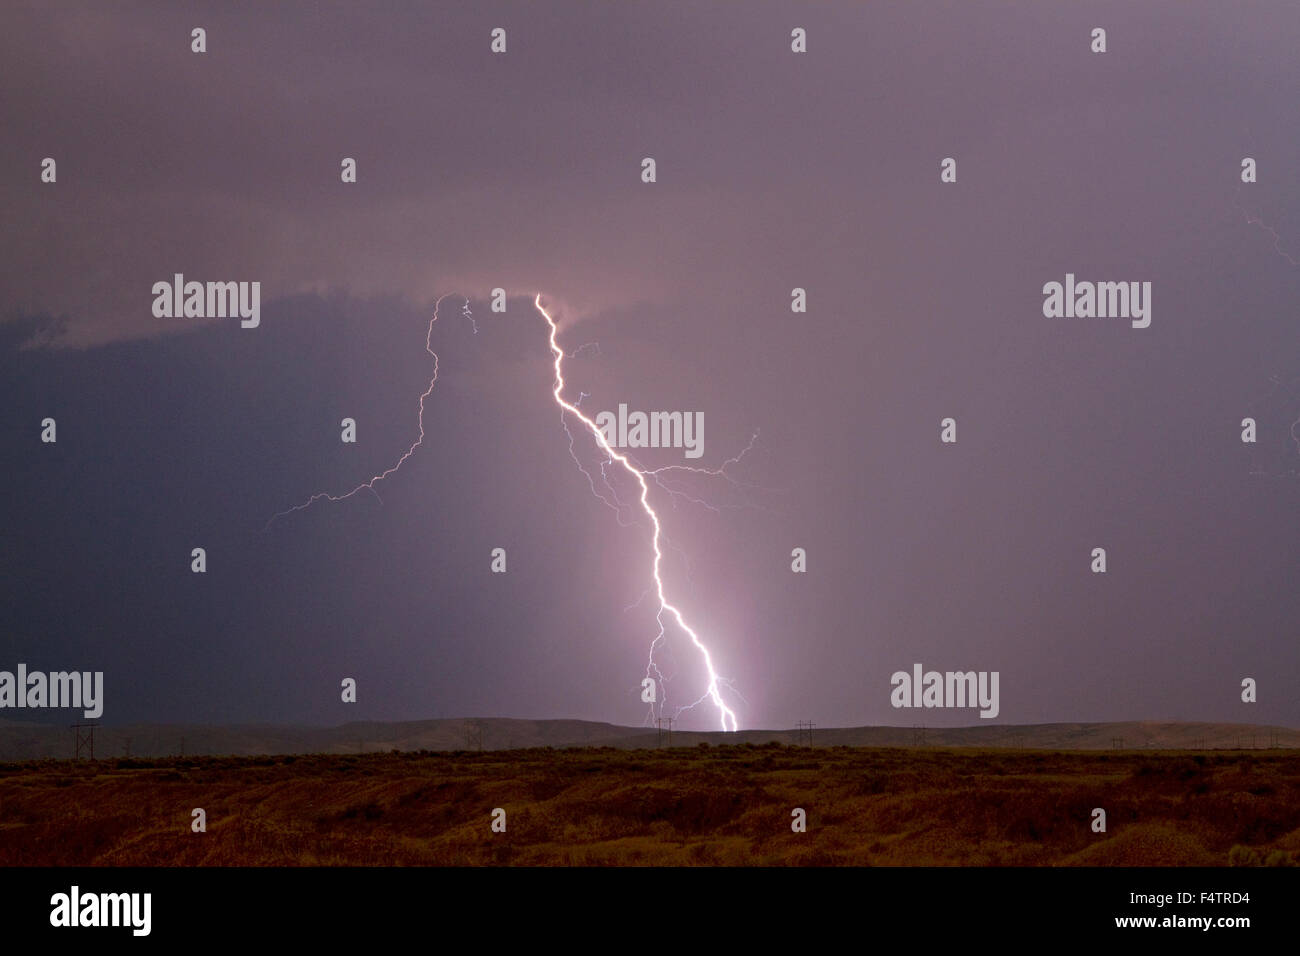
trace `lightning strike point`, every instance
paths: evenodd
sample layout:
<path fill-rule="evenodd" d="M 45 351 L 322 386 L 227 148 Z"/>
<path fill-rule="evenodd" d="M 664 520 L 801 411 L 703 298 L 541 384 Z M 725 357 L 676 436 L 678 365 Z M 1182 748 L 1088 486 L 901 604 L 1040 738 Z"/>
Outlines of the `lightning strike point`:
<path fill-rule="evenodd" d="M 688 624 L 679 608 L 668 600 L 661 574 L 663 533 L 659 517 L 649 501 L 649 473 L 638 468 L 627 455 L 620 453 L 609 444 L 600 428 L 573 403 L 568 402 L 563 395 L 565 384 L 562 367 L 565 352 L 557 344 L 558 329 L 553 318 L 542 305 L 540 293 L 535 296 L 534 306 L 546 321 L 549 329 L 549 344 L 554 357 L 555 382 L 552 395 L 562 411 L 573 415 L 585 426 L 609 460 L 617 463 L 636 481 L 640 489 L 639 501 L 641 508 L 650 520 L 653 531 L 652 537 L 654 590 L 658 599 L 657 619 L 660 630 L 651 645 L 650 661 L 647 667 L 647 676 L 655 676 L 659 670 L 654 664 L 654 649 L 665 637 L 664 616 L 668 615 L 690 639 L 702 658 L 708 677 L 705 691 L 697 701 L 682 710 L 686 710 L 706 700 L 711 701 L 717 710 L 722 731 L 734 731 L 738 729 L 737 715 L 723 701 L 720 690 L 724 683 L 716 672 L 709 649 L 696 631 Z"/>

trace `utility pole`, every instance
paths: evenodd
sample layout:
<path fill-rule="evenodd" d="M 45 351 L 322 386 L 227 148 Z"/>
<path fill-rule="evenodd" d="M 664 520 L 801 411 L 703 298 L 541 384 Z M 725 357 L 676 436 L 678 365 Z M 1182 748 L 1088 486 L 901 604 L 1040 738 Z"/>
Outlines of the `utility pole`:
<path fill-rule="evenodd" d="M 805 734 L 807 739 L 807 744 L 809 747 L 813 746 L 813 731 L 815 724 L 811 721 L 797 721 L 798 732 L 797 740 L 799 745 L 803 745 Z"/>

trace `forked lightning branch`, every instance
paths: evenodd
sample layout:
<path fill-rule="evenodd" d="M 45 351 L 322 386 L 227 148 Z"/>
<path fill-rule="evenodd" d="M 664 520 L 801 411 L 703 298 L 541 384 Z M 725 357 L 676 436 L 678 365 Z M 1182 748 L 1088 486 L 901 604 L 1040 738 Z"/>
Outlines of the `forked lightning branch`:
<path fill-rule="evenodd" d="M 532 303 L 547 325 L 549 346 L 554 358 L 554 382 L 552 397 L 560 409 L 562 426 L 568 431 L 568 419 L 576 419 L 593 440 L 604 458 L 601 467 L 602 483 L 610 486 L 609 468 L 625 474 L 636 486 L 637 505 L 650 527 L 649 588 L 655 595 L 658 632 L 650 643 L 645 682 L 657 691 L 650 699 L 652 716 L 666 707 L 666 680 L 655 657 L 664 647 L 673 628 L 687 638 L 700 663 L 699 696 L 675 709 L 674 717 L 705 703 L 714 707 L 722 731 L 738 730 L 738 717 L 722 696 L 728 682 L 719 674 L 705 637 L 688 622 L 680 606 L 670 599 L 663 572 L 665 537 L 661 519 L 651 500 L 651 484 L 664 488 L 659 476 L 670 468 L 645 469 L 619 447 L 684 447 L 688 458 L 698 457 L 702 450 L 703 413 L 663 412 L 629 414 L 622 404 L 617 413 L 603 412 L 591 418 L 578 407 L 583 396 L 572 402 L 565 396 L 564 353 L 557 342 L 558 326 L 537 295 Z M 432 348 L 432 334 L 444 296 L 438 298 L 428 327 L 425 349 L 433 357 L 433 375 L 419 401 L 418 437 L 394 465 L 342 494 L 317 493 L 309 499 L 272 517 L 266 527 L 276 520 L 306 508 L 321 500 L 340 501 L 366 490 L 376 494 L 374 486 L 393 474 L 424 443 L 424 406 L 438 379 L 438 357 Z M 710 469 L 681 465 L 668 467 L 708 478 L 728 477 L 724 468 Z M 472 319 L 467 299 L 462 314 Z M 570 433 L 570 451 L 577 460 Z M 726 464 L 738 461 L 743 453 Z"/>

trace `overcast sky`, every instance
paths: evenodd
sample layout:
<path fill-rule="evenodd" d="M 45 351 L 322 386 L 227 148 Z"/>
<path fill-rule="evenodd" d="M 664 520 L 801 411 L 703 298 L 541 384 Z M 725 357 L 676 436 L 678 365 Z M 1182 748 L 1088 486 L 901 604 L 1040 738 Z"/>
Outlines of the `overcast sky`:
<path fill-rule="evenodd" d="M 638 453 L 644 465 L 718 467 L 757 439 L 727 482 L 696 482 L 684 489 L 717 509 L 651 490 L 667 539 L 663 574 L 671 595 L 709 647 L 741 727 L 982 723 L 975 711 L 893 709 L 889 675 L 913 668 L 1000 672 L 1000 722 L 1170 719 L 1300 724 L 1300 452 L 1288 429 L 1300 416 L 1300 131 L 1300 13 L 1294 3 L 557 3 L 7 4 L 1 34 L 0 430 L 9 476 L 0 503 L 0 669 L 104 670 L 104 721 L 313 722 L 467 716 L 574 717 L 637 725 L 655 602 L 648 598 L 651 530 L 624 481 L 621 514 L 599 501 L 573 459 L 551 390 L 553 366 L 536 292 L 557 316 L 566 359 L 567 397 L 587 408 L 702 412 L 705 454 L 689 462 L 678 448 Z M 152 285 L 177 273 L 194 280 L 261 282 L 261 322 L 154 317 Z M 1080 280 L 1151 282 L 1151 323 L 1043 316 L 1043 285 L 1070 272 Z M 339 494 L 393 465 L 418 437 L 417 404 L 433 372 L 424 344 L 435 299 L 449 293 L 431 340 L 440 364 L 417 451 L 371 493 L 266 520 L 320 492 Z M 670 710 L 706 689 L 699 656 L 675 627 L 665 656 Z M 705 703 L 677 725 L 712 730 L 718 713 Z M 576 427 L 578 459 L 590 467 L 597 449 Z M 1259 182 L 1240 184 L 1242 157 L 1258 160 Z M 358 680 L 357 704 L 340 702 L 341 678 Z M 340 442 L 341 418 L 358 421 L 358 443 Z M 1258 704 L 1240 702 L 1244 677 L 1259 681 Z M 1245 416 L 1258 419 L 1259 443 L 1241 443 Z M 191 548 L 206 548 L 208 572 L 190 572 Z M 342 158 L 357 159 L 357 183 L 340 182 Z M 791 312 L 791 288 L 807 289 L 807 313 Z M 1106 28 L 1107 53 L 1090 52 L 1092 28 Z M 939 182 L 944 157 L 957 160 L 957 183 Z M 506 313 L 488 310 L 494 287 L 508 291 Z M 506 29 L 507 52 L 489 51 L 492 28 Z M 794 547 L 807 549 L 808 572 L 791 573 Z M 206 29 L 207 53 L 191 53 L 192 28 Z M 57 443 L 40 442 L 43 418 L 57 420 Z M 957 420 L 957 443 L 939 442 L 945 417 Z M 57 182 L 40 182 L 43 158 L 57 160 Z M 791 52 L 793 28 L 807 30 L 807 53 Z M 642 158 L 655 158 L 657 182 L 641 182 Z M 496 547 L 508 553 L 506 574 L 489 570 Z M 1090 572 L 1096 547 L 1106 548 L 1107 573 Z"/>

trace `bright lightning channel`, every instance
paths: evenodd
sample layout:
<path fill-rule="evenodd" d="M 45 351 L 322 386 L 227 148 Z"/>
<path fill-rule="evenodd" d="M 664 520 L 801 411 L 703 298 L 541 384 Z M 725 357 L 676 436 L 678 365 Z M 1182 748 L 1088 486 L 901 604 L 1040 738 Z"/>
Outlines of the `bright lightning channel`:
<path fill-rule="evenodd" d="M 709 699 L 717 709 L 722 731 L 738 730 L 737 716 L 723 701 L 720 690 L 721 680 L 714 667 L 709 650 L 699 635 L 686 621 L 680 609 L 668 600 L 661 574 L 663 553 L 661 542 L 663 534 L 659 516 L 650 503 L 647 473 L 636 467 L 628 457 L 614 449 L 606 439 L 601 429 L 574 404 L 563 397 L 565 383 L 561 366 L 565 354 L 556 341 L 558 330 L 552 317 L 541 304 L 541 294 L 535 296 L 534 305 L 547 322 L 549 329 L 549 344 L 554 357 L 555 382 L 552 394 L 561 409 L 577 417 L 587 429 L 610 460 L 615 461 L 635 479 L 640 488 L 640 505 L 653 526 L 652 542 L 653 554 L 652 572 L 659 605 L 656 617 L 661 631 L 652 644 L 647 674 L 658 673 L 653 661 L 654 649 L 665 637 L 664 615 L 669 614 L 681 630 L 686 633 L 701 655 L 708 675 L 707 688 L 700 700 Z"/>
<path fill-rule="evenodd" d="M 722 698 L 721 689 L 726 683 L 716 672 L 709 649 L 699 635 L 687 622 L 680 609 L 668 600 L 661 572 L 663 544 L 667 543 L 659 517 L 649 500 L 649 479 L 672 496 L 682 495 L 692 502 L 710 507 L 707 502 L 668 487 L 661 481 L 665 472 L 681 471 L 733 480 L 725 473 L 728 466 L 737 463 L 753 448 L 757 434 L 742 452 L 715 470 L 676 465 L 650 470 L 639 468 L 630 457 L 617 451 L 609 444 L 600 428 L 578 408 L 578 404 L 565 400 L 562 364 L 565 354 L 556 341 L 558 329 L 552 317 L 542 305 L 539 293 L 533 303 L 549 327 L 549 345 L 554 356 L 555 383 L 553 393 L 566 431 L 565 413 L 572 414 L 583 423 L 607 457 L 605 464 L 615 462 L 636 480 L 640 488 L 639 505 L 651 521 L 653 558 L 652 566 L 653 586 L 659 605 L 655 616 L 660 630 L 651 645 L 646 674 L 662 686 L 665 680 L 655 661 L 655 650 L 666 638 L 665 614 L 669 616 L 690 639 L 702 657 L 708 676 L 705 692 L 695 701 L 676 710 L 678 715 L 708 700 L 716 707 L 722 731 L 738 730 L 737 716 Z M 268 529 L 276 520 L 305 509 L 322 500 L 339 502 L 367 490 L 379 498 L 375 486 L 397 471 L 423 443 L 425 436 L 423 418 L 426 398 L 432 393 L 438 379 L 438 357 L 431 347 L 432 334 L 442 303 L 452 292 L 437 298 L 426 336 L 426 350 L 433 359 L 433 374 L 418 404 L 418 437 L 396 463 L 343 494 L 317 493 L 302 503 L 272 516 L 263 530 Z M 597 491 L 592 476 L 578 463 L 591 484 L 593 494 L 621 513 L 621 501 L 611 501 Z M 477 329 L 466 297 L 462 313 Z M 613 492 L 602 463 L 602 483 Z M 593 345 L 598 350 L 596 343 L 588 343 L 573 352 L 575 356 Z M 570 432 L 570 454 L 577 460 Z"/>

